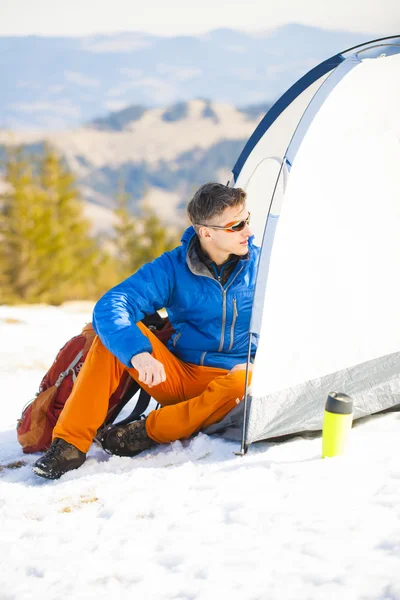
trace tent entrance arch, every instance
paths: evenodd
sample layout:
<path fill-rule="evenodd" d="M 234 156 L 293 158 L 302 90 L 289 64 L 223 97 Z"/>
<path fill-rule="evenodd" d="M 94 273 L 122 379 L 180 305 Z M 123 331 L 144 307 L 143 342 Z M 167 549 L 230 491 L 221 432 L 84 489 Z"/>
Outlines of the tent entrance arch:
<path fill-rule="evenodd" d="M 223 423 L 226 436 L 242 440 L 242 453 L 251 442 L 321 428 L 326 394 L 335 389 L 354 397 L 356 418 L 400 404 L 400 322 L 397 317 L 400 300 L 400 286 L 397 282 L 397 262 L 400 255 L 400 192 L 398 169 L 400 162 L 400 121 L 395 108 L 400 89 L 400 36 L 367 43 L 339 54 L 316 67 L 295 84 L 270 110 L 250 138 L 233 169 L 230 184 L 247 190 L 249 208 L 256 224 L 255 241 L 262 249 L 252 312 L 250 338 L 258 342 L 252 382 L 244 401 Z"/>

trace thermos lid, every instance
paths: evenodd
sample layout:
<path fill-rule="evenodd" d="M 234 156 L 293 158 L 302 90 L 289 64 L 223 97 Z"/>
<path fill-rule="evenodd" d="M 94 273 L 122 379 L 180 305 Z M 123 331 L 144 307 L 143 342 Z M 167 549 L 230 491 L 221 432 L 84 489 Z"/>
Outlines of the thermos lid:
<path fill-rule="evenodd" d="M 353 399 L 344 393 L 330 392 L 328 396 L 326 401 L 325 410 L 331 413 L 338 414 L 351 414 L 353 410 Z"/>

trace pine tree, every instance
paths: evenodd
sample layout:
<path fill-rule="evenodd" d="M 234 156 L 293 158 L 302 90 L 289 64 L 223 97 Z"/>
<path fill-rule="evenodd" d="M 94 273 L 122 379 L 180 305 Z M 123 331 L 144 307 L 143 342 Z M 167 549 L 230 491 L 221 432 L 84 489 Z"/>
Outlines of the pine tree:
<path fill-rule="evenodd" d="M 118 271 L 122 280 L 138 270 L 142 265 L 155 259 L 164 252 L 172 249 L 178 245 L 180 239 L 177 233 L 168 229 L 149 206 L 144 205 L 139 217 L 135 218 L 129 211 L 129 196 L 121 190 L 117 197 L 117 207 L 114 213 L 118 219 L 115 228 L 115 238 L 116 257 L 119 264 Z"/>
<path fill-rule="evenodd" d="M 93 276 L 93 270 L 96 264 L 97 248 L 90 236 L 90 225 L 83 217 L 83 205 L 72 174 L 63 164 L 61 160 L 50 147 L 46 145 L 44 156 L 38 167 L 38 183 L 46 195 L 46 206 L 48 219 L 46 233 L 43 237 L 40 252 L 42 257 L 41 276 L 41 296 L 48 301 L 56 302 L 71 298 L 77 294 L 85 296 L 84 282 L 90 283 Z"/>
<path fill-rule="evenodd" d="M 31 165 L 25 160 L 21 149 L 10 150 L 6 165 L 5 180 L 7 187 L 1 198 L 1 214 L 0 225 L 2 278 L 4 285 L 3 292 L 5 296 L 4 301 L 18 300 L 29 301 L 31 296 L 36 297 L 35 293 L 39 274 L 37 248 L 40 244 L 43 227 L 45 226 L 46 218 L 43 192 L 35 183 Z"/>
<path fill-rule="evenodd" d="M 72 175 L 54 151 L 47 145 L 43 156 L 33 165 L 24 157 L 21 150 L 12 151 L 9 155 L 5 167 L 5 179 L 10 188 L 0 199 L 1 207 L 0 235 L 2 243 L 0 254 L 0 266 L 6 265 L 3 277 L 8 298 L 26 302 L 39 302 L 58 303 L 75 298 L 95 298 L 109 287 L 100 275 L 110 261 L 90 236 L 90 225 L 83 217 L 83 204 Z"/>
<path fill-rule="evenodd" d="M 137 235 L 137 222 L 129 210 L 129 197 L 120 184 L 118 193 L 116 199 L 116 207 L 114 214 L 116 218 L 116 222 L 114 226 L 114 237 L 116 261 L 116 270 L 120 281 L 128 277 L 132 272 L 132 253 Z"/>
<path fill-rule="evenodd" d="M 142 216 L 138 228 L 140 232 L 136 239 L 131 252 L 131 261 L 132 270 L 135 271 L 144 264 L 153 260 L 159 256 L 164 252 L 171 250 L 180 244 L 180 237 L 176 231 L 167 228 L 165 224 L 158 218 L 153 209 L 145 204 L 142 210 Z"/>

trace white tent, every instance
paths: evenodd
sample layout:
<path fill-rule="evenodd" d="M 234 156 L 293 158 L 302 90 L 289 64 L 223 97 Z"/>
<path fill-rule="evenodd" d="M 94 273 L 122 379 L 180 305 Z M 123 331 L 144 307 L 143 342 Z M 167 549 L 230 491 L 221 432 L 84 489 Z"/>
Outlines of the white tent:
<path fill-rule="evenodd" d="M 336 55 L 313 69 L 288 90 L 269 111 L 251 136 L 233 169 L 230 185 L 246 189 L 256 243 L 262 247 L 249 338 L 258 342 L 251 386 L 246 387 L 245 400 L 219 426 L 225 427 L 224 436 L 242 439 L 242 453 L 251 442 L 294 433 L 321 429 L 325 400 L 330 391 L 345 392 L 353 397 L 356 418 L 377 412 L 400 403 L 400 284 L 397 276 L 400 253 L 400 119 L 397 107 L 400 94 L 400 36 L 366 43 Z M 322 189 L 312 169 L 326 170 L 326 184 Z M 301 155 L 314 152 L 313 168 L 307 169 Z M 362 136 L 362 151 L 352 152 L 351 140 Z M 328 131 L 321 128 L 320 123 L 329 123 Z"/>

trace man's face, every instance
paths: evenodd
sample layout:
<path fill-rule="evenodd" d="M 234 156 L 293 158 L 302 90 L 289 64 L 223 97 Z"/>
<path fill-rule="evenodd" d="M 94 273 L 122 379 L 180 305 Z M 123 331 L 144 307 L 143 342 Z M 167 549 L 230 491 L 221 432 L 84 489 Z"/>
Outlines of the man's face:
<path fill-rule="evenodd" d="M 207 227 L 207 232 L 210 237 L 208 241 L 208 248 L 214 252 L 230 254 L 235 254 L 241 256 L 247 255 L 248 249 L 248 238 L 253 235 L 251 229 L 247 223 L 241 231 L 226 231 L 222 229 L 215 229 L 211 227 Z M 224 227 L 247 219 L 249 215 L 246 205 L 226 208 L 222 214 L 211 219 L 210 225 Z"/>

